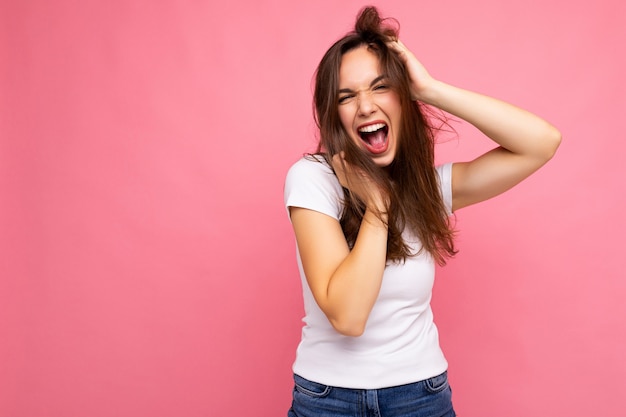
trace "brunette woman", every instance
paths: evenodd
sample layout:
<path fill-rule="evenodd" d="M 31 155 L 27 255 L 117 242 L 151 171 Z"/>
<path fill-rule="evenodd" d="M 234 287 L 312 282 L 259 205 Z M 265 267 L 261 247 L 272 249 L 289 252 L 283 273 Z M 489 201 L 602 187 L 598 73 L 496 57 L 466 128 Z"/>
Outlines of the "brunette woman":
<path fill-rule="evenodd" d="M 285 201 L 295 233 L 304 298 L 305 322 L 293 369 L 295 384 L 289 416 L 310 417 L 370 416 L 389 417 L 455 416 L 447 376 L 447 362 L 440 348 L 430 305 L 436 263 L 443 264 L 455 251 L 450 215 L 458 209 L 486 200 L 508 190 L 544 165 L 554 154 L 561 140 L 560 132 L 540 117 L 504 102 L 450 85 L 432 77 L 411 51 L 399 40 L 397 30 L 379 17 L 377 9 L 368 6 L 359 14 L 354 31 L 341 38 L 326 52 L 317 69 L 314 97 L 316 121 L 321 132 L 318 153 L 301 158 L 288 172 L 285 187 Z M 425 106 L 435 107 L 473 124 L 495 143 L 495 148 L 471 161 L 434 166 L 434 130 L 425 114 Z"/>

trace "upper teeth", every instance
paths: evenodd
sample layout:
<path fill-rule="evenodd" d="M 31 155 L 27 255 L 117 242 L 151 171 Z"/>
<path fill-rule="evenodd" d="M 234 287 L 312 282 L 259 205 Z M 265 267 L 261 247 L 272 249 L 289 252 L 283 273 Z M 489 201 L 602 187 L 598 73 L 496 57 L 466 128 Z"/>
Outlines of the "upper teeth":
<path fill-rule="evenodd" d="M 370 125 L 369 125 L 359 128 L 359 132 L 370 133 L 383 128 L 386 126 L 384 123 L 378 123 Z"/>

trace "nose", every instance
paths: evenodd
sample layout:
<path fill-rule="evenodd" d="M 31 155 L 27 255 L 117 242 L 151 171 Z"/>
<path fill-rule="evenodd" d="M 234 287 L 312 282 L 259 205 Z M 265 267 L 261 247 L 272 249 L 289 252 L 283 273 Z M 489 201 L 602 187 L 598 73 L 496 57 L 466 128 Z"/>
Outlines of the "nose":
<path fill-rule="evenodd" d="M 373 100 L 372 95 L 367 92 L 361 92 L 357 99 L 358 108 L 358 112 L 360 116 L 368 116 L 376 111 L 376 106 Z"/>

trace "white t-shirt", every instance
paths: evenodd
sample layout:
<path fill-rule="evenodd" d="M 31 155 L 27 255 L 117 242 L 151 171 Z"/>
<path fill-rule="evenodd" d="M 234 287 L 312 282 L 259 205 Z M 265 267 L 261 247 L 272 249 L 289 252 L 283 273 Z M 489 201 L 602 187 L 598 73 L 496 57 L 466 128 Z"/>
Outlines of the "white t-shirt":
<path fill-rule="evenodd" d="M 336 331 L 316 303 L 307 283 L 298 252 L 297 259 L 302 283 L 305 313 L 302 335 L 293 367 L 294 373 L 312 381 L 332 386 L 359 389 L 373 389 L 396 386 L 419 381 L 441 374 L 447 369 L 447 362 L 439 346 L 438 333 L 430 306 L 435 273 L 435 262 L 427 252 L 408 258 L 405 263 L 390 263 L 385 269 L 379 295 L 368 319 L 364 333 L 358 337 L 345 336 Z M 327 163 L 320 156 L 318 162 L 306 156 L 294 164 L 287 174 L 284 193 L 285 206 L 305 208 L 320 212 L 339 220 L 342 212 L 343 189 Z M 451 211 L 451 163 L 437 167 L 442 195 L 447 209 Z M 405 231 L 403 237 L 414 253 L 422 246 L 418 239 Z"/>

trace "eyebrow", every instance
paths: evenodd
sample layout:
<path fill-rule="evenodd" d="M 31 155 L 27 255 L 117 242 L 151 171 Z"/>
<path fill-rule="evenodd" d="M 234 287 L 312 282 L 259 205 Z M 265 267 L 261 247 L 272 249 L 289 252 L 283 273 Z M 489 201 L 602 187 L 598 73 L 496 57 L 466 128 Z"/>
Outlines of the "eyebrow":
<path fill-rule="evenodd" d="M 370 83 L 370 87 L 374 86 L 375 84 L 388 77 L 384 74 L 377 77 Z M 348 88 L 344 88 L 339 90 L 339 93 L 350 93 L 354 92 L 354 91 Z"/>

